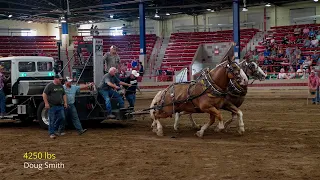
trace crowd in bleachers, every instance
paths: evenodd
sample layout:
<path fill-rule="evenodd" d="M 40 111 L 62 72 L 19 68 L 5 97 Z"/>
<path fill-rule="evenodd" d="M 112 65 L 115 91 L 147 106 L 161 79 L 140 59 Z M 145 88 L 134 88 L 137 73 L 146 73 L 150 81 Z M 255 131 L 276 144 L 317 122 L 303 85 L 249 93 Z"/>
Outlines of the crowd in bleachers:
<path fill-rule="evenodd" d="M 273 27 L 259 44 L 254 51 L 250 51 L 247 53 L 245 58 L 255 61 L 261 66 L 270 74 L 270 78 L 288 79 L 297 78 L 306 78 L 313 67 L 319 65 L 319 56 L 320 52 L 318 52 L 320 49 L 319 45 L 320 35 L 320 25 L 316 24 L 311 24 L 307 25 L 299 25 L 287 26 Z M 286 76 L 282 74 L 286 72 Z M 295 76 L 292 75 L 295 73 Z"/>

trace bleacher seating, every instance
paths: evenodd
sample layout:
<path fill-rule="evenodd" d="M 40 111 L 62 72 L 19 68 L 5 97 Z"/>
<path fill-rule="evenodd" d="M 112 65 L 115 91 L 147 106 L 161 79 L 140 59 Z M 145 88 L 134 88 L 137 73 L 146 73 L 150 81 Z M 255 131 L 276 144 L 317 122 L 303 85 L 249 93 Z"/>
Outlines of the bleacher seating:
<path fill-rule="evenodd" d="M 310 29 L 318 30 L 320 28 L 320 24 L 301 24 L 301 25 L 279 26 L 275 27 L 271 27 L 271 28 L 265 38 L 266 41 L 271 39 L 272 38 L 274 39 L 276 44 L 278 47 L 283 49 L 284 53 L 287 47 L 296 48 L 294 47 L 299 47 L 301 51 L 301 56 L 306 56 L 313 55 L 316 50 L 318 55 L 319 53 L 320 55 L 320 46 L 318 47 L 303 47 L 303 41 L 299 43 L 295 44 L 282 44 L 282 41 L 285 36 L 288 37 L 294 34 L 294 29 L 298 27 L 299 28 L 301 29 L 301 34 L 298 36 L 296 36 L 296 39 L 301 39 L 303 40 L 307 37 L 304 37 L 302 32 L 305 27 L 309 28 Z M 282 67 L 287 67 L 290 65 L 287 58 L 276 58 L 268 57 L 267 60 L 271 60 L 275 63 L 271 65 L 263 65 L 263 61 L 259 61 L 260 65 L 264 66 L 268 67 L 269 71 L 271 72 L 276 66 L 278 70 Z M 261 53 L 265 50 L 267 46 L 262 44 L 262 42 L 258 43 L 260 44 L 255 47 L 257 51 L 257 52 Z"/>
<path fill-rule="evenodd" d="M 5 57 L 10 55 L 17 56 L 32 56 L 36 54 L 38 55 L 43 52 L 46 56 L 50 56 L 56 58 L 58 57 L 58 49 L 56 43 L 55 36 L 0 36 L 0 56 L 1 56 Z"/>
<path fill-rule="evenodd" d="M 121 63 L 125 63 L 130 62 L 133 60 L 135 60 L 139 59 L 140 50 L 140 46 L 139 35 L 128 35 L 124 36 L 94 36 L 94 38 L 98 38 L 103 39 L 103 52 L 109 52 L 109 48 L 113 45 L 117 46 L 118 48 L 118 54 L 120 58 Z M 156 35 L 154 34 L 147 34 L 146 37 L 146 49 L 147 59 L 149 59 L 157 39 Z M 74 46 L 76 52 L 78 41 L 82 41 L 84 36 L 73 36 Z M 85 57 L 89 55 L 88 53 L 84 53 Z"/>
<path fill-rule="evenodd" d="M 191 64 L 194 56 L 200 44 L 206 43 L 210 43 L 229 42 L 233 40 L 233 30 L 224 30 L 226 31 L 206 32 L 197 32 L 175 33 L 171 34 L 168 46 L 165 52 L 165 55 L 161 65 L 161 69 L 165 69 L 166 67 L 170 66 L 176 70 L 174 71 L 178 71 L 187 66 Z M 240 32 L 241 44 L 241 48 L 245 48 L 248 43 L 259 30 L 255 29 L 242 29 Z"/>

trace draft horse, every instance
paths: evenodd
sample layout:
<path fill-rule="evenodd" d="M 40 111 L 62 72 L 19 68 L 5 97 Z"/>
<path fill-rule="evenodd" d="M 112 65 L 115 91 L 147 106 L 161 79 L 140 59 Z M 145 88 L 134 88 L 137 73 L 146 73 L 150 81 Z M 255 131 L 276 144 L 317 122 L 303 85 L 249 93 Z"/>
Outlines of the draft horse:
<path fill-rule="evenodd" d="M 238 119 L 241 120 L 243 115 L 239 108 L 237 113 L 234 113 L 235 107 L 238 108 L 242 105 L 245 99 L 245 97 L 247 93 L 247 85 L 243 85 L 241 89 L 237 89 L 237 87 L 230 84 L 228 90 L 226 97 L 221 109 L 226 110 L 232 112 L 232 118 L 224 123 L 225 129 L 228 129 L 228 126 L 235 120 L 237 115 L 238 115 Z M 244 61 L 240 62 L 240 66 L 248 77 L 252 77 L 255 81 L 257 79 L 261 81 L 264 81 L 267 75 L 264 72 L 255 62 L 247 62 L 246 60 L 242 60 Z M 184 112 L 180 112 L 182 113 L 176 113 L 175 118 L 174 130 L 178 131 L 179 125 L 179 121 L 180 115 L 185 114 L 189 114 L 189 118 L 191 122 L 193 128 L 195 128 L 199 129 L 200 127 L 194 120 L 192 117 L 192 114 Z M 240 129 L 241 127 L 240 126 L 238 131 L 241 134 L 244 129 L 242 130 Z M 239 122 L 239 126 L 242 123 L 240 122 Z"/>
<path fill-rule="evenodd" d="M 153 121 L 152 124 L 153 131 L 159 136 L 163 136 L 163 128 L 160 122 L 161 117 L 162 118 L 172 117 L 172 114 L 183 112 L 188 113 L 206 113 L 210 114 L 210 120 L 195 134 L 199 137 L 203 137 L 204 131 L 213 124 L 216 117 L 219 122 L 218 129 L 224 129 L 224 125 L 221 114 L 220 109 L 224 103 L 227 92 L 229 81 L 237 85 L 238 85 L 241 90 L 241 85 L 246 85 L 248 82 L 248 78 L 240 67 L 238 63 L 232 60 L 231 61 L 229 55 L 226 61 L 220 64 L 215 68 L 209 71 L 209 69 L 203 70 L 201 76 L 194 82 L 174 83 L 167 88 L 157 93 L 150 106 L 150 116 Z M 234 107 L 235 114 L 239 110 Z"/>

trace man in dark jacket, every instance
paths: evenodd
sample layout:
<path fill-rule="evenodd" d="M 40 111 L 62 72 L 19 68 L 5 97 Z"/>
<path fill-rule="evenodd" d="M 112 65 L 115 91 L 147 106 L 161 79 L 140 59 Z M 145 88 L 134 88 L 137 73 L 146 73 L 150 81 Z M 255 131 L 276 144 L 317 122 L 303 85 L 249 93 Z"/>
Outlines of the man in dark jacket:
<path fill-rule="evenodd" d="M 125 96 L 129 104 L 129 107 L 134 107 L 135 102 L 136 98 L 136 92 L 137 88 L 140 92 L 140 88 L 139 90 L 138 85 L 137 76 L 138 78 L 140 74 L 135 70 L 132 70 L 130 76 L 125 79 L 124 82 L 131 85 L 131 87 L 126 87 L 125 86 L 126 90 Z"/>

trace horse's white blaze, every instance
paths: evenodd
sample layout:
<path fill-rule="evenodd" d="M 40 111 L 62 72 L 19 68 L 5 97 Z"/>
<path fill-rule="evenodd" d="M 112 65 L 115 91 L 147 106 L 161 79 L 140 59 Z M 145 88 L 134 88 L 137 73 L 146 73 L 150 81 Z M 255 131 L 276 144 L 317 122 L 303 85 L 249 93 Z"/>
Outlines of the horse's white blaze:
<path fill-rule="evenodd" d="M 240 70 L 241 81 L 240 84 L 241 85 L 243 86 L 248 85 L 248 80 L 247 76 L 243 70 L 241 69 Z"/>

